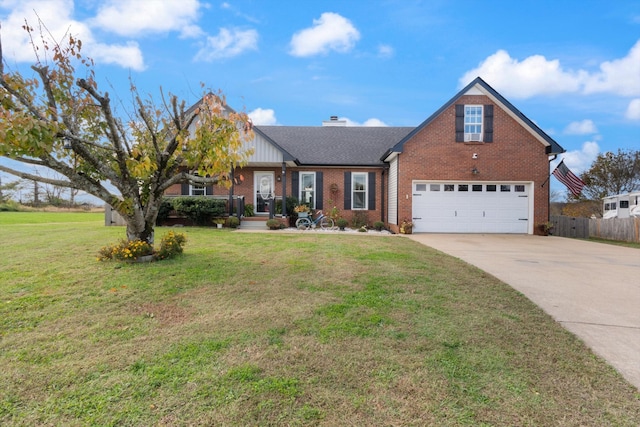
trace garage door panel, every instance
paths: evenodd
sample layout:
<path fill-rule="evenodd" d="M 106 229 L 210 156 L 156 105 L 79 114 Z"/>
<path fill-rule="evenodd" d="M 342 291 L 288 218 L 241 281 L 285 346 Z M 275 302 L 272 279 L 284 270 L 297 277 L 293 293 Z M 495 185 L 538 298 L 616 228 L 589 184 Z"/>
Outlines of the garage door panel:
<path fill-rule="evenodd" d="M 492 233 L 528 233 L 529 191 L 529 184 L 481 184 L 477 182 L 451 184 L 447 183 L 434 183 L 414 182 L 413 212 L 414 232 Z"/>

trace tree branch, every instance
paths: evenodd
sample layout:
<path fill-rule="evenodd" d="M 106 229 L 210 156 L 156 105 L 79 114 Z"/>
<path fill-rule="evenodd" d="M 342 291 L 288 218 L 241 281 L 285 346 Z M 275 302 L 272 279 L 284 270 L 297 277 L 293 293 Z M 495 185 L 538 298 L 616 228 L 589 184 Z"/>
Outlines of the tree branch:
<path fill-rule="evenodd" d="M 84 189 L 74 185 L 71 181 L 57 180 L 40 176 L 41 175 L 35 175 L 9 168 L 0 164 L 0 171 L 2 171 L 21 178 L 29 180 L 41 182 L 57 186 L 76 189 Z"/>

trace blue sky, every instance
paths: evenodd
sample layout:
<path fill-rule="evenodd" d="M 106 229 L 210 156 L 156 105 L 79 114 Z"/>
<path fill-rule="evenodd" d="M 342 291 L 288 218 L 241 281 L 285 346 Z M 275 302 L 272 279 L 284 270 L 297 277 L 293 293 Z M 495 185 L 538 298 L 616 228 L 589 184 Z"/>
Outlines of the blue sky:
<path fill-rule="evenodd" d="M 475 77 L 479 75 L 565 148 L 564 161 L 577 174 L 588 168 L 599 152 L 640 148 L 640 3 L 636 0 L 595 1 L 521 0 L 516 2 L 456 0 L 403 1 L 175 0 L 0 0 L 0 17 L 4 59 L 11 69 L 27 70 L 34 57 L 21 26 L 26 18 L 35 27 L 35 10 L 56 38 L 68 30 L 83 41 L 84 53 L 95 59 L 100 88 L 127 101 L 130 77 L 142 92 L 158 96 L 160 86 L 191 103 L 199 98 L 201 82 L 210 88 L 223 90 L 231 107 L 249 112 L 256 124 L 317 125 L 334 114 L 356 125 L 417 126 Z M 563 186 L 552 179 L 552 188 L 564 191 Z"/>

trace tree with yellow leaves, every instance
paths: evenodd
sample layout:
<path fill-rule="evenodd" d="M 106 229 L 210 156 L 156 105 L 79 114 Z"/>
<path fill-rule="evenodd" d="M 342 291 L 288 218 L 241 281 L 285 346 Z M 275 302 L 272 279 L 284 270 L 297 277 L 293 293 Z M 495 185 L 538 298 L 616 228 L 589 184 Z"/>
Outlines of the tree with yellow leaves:
<path fill-rule="evenodd" d="M 172 185 L 186 181 L 201 185 L 230 185 L 232 168 L 246 164 L 250 151 L 242 149 L 252 137 L 251 123 L 247 115 L 228 108 L 221 93 L 204 92 L 200 101 L 192 108 L 185 108 L 185 102 L 170 94 L 166 97 L 160 90 L 162 103 L 156 104 L 151 97 L 143 98 L 132 84 L 133 111 L 124 119 L 117 116 L 108 93 L 98 91 L 93 61 L 81 54 L 82 41 L 67 34 L 64 43 L 41 37 L 42 45 L 32 44 L 38 61 L 30 68 L 35 72 L 34 78 L 26 78 L 18 72 L 6 72 L 0 43 L 0 155 L 26 164 L 52 170 L 64 178 L 52 179 L 0 165 L 0 170 L 27 179 L 85 191 L 112 206 L 127 222 L 127 240 L 150 241 L 164 192 Z M 25 24 L 24 29 L 31 35 L 34 29 Z M 41 60 L 40 55 L 51 59 Z"/>

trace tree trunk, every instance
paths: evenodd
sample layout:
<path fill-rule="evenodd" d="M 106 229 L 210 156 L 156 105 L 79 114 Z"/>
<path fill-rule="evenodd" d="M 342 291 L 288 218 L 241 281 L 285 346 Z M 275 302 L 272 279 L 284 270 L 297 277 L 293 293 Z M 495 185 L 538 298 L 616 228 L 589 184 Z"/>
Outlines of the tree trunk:
<path fill-rule="evenodd" d="M 159 210 L 159 206 L 162 202 L 162 198 L 154 199 L 153 206 L 144 206 L 138 205 L 134 206 L 134 210 L 133 215 L 120 212 L 126 222 L 126 231 L 128 241 L 139 240 L 145 241 L 152 245 L 154 242 L 154 230 L 158 212 Z"/>

